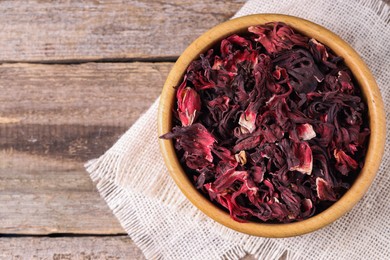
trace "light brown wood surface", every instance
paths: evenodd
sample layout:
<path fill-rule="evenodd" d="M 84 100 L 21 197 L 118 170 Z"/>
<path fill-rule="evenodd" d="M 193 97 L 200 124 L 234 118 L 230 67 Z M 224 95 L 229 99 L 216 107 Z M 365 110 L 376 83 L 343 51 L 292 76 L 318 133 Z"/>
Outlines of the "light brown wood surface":
<path fill-rule="evenodd" d="M 1 26 L 0 35 L 0 61 L 45 62 L 64 62 L 85 60 L 142 59 L 158 60 L 175 59 L 185 48 L 189 43 L 209 28 L 229 18 L 241 7 L 245 0 L 216 1 L 212 0 L 133 0 L 125 1 L 113 0 L 51 1 L 47 0 L 15 1 L 1 1 L 0 8 L 0 22 Z"/>
<path fill-rule="evenodd" d="M 137 62 L 119 63 L 105 62 L 103 63 L 90 63 L 66 65 L 62 64 L 46 64 L 6 63 L 0 64 L 0 125 L 14 125 L 23 126 L 32 125 L 44 127 L 56 125 L 65 127 L 70 126 L 74 129 L 91 126 L 91 130 L 99 130 L 100 125 L 110 128 L 115 128 L 119 126 L 128 127 L 145 111 L 158 96 L 172 63 L 163 62 L 153 63 Z M 62 127 L 58 127 L 60 132 Z"/>
<path fill-rule="evenodd" d="M 141 260 L 145 259 L 142 253 L 127 236 L 96 236 L 74 237 L 6 237 L 0 238 L 0 259 L 11 259 L 20 260 L 25 259 L 32 260 L 45 259 L 62 260 L 77 259 L 82 260 L 127 259 L 132 259 Z"/>
<path fill-rule="evenodd" d="M 14 260 L 25 259 L 33 260 L 40 259 L 67 260 L 72 259 L 84 260 L 125 259 L 144 260 L 145 258 L 140 249 L 139 250 L 127 236 L 120 236 L 84 236 L 76 237 L 74 236 L 64 237 L 6 237 L 0 238 L 0 259 L 16 259 Z M 255 258 L 249 255 L 241 260 L 252 260 Z"/>
<path fill-rule="evenodd" d="M 123 233 L 123 230 L 111 213 L 96 191 L 88 176 L 83 171 L 81 162 L 74 162 L 70 160 L 45 159 L 35 156 L 16 152 L 12 153 L 1 152 L 2 159 L 0 169 L 2 173 L 0 180 L 0 204 L 3 208 L 0 212 L 1 225 L 0 232 L 4 234 L 46 234 L 65 233 L 88 234 L 108 234 Z"/>

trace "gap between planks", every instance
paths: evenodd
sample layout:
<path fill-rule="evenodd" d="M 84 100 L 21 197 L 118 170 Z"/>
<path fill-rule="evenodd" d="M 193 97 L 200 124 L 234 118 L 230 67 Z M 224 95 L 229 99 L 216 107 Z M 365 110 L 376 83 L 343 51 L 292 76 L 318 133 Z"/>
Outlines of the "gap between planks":
<path fill-rule="evenodd" d="M 24 238 L 24 237 L 28 238 L 32 238 L 37 237 L 37 238 L 44 237 L 56 238 L 67 237 L 76 237 L 74 238 L 81 237 L 121 237 L 129 235 L 125 232 L 121 232 L 123 233 L 111 234 L 83 234 L 67 233 L 63 233 L 43 234 L 0 234 L 0 238 Z"/>
<path fill-rule="evenodd" d="M 0 64 L 32 64 L 55 65 L 76 65 L 88 63 L 134 63 L 138 62 L 143 63 L 155 63 L 176 62 L 179 56 L 173 56 L 163 57 L 155 56 L 157 57 L 135 58 L 110 58 L 92 59 L 94 58 L 88 59 L 73 59 L 51 60 L 31 60 L 33 61 L 25 60 L 5 60 L 0 62 Z"/>

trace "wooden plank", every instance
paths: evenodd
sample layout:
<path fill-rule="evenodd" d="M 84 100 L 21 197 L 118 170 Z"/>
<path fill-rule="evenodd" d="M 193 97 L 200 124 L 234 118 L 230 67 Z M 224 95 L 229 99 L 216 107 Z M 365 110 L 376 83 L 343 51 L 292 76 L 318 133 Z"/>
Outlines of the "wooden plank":
<path fill-rule="evenodd" d="M 81 162 L 100 156 L 105 151 L 127 130 L 127 127 L 121 126 L 115 126 L 95 125 L 89 126 L 74 124 L 47 125 L 43 124 L 14 124 L 0 125 L 0 149 L 4 151 L 11 151 L 4 156 L 13 156 L 13 152 L 20 152 L 27 153 L 31 155 L 40 155 L 44 157 L 50 156 L 50 158 L 62 159 L 66 158 Z M 118 122 L 119 125 L 125 122 Z M 47 120 L 52 119 L 48 116 Z"/>
<path fill-rule="evenodd" d="M 58 160 L 45 157 L 16 153 L 8 153 L 3 151 L 0 155 L 0 203 L 1 207 L 0 216 L 0 234 L 43 234 L 66 233 L 89 234 L 121 234 L 125 233 L 117 220 L 113 215 L 104 201 L 99 195 L 84 169 L 82 163 L 69 160 Z"/>
<path fill-rule="evenodd" d="M 29 259 L 33 260 L 38 259 L 49 259 L 60 260 L 71 259 L 88 260 L 92 259 L 96 260 L 111 259 L 127 259 L 142 260 L 146 258 L 130 238 L 126 236 L 102 236 L 104 237 L 89 236 L 85 237 L 59 237 L 55 238 L 51 237 L 6 237 L 0 238 L 0 259 Z"/>
<path fill-rule="evenodd" d="M 8 61 L 53 62 L 106 59 L 161 59 L 171 59 L 178 56 L 188 44 L 205 31 L 215 25 L 230 18 L 243 4 L 245 0 L 216 1 L 212 0 L 144 0 L 122 1 L 89 0 L 77 1 L 44 1 L 38 0 L 24 1 L 4 0 L 0 6 L 0 22 L 1 26 L 0 35 L 0 62 Z"/>
<path fill-rule="evenodd" d="M 84 237 L 0 237 L 0 259 L 49 259 L 60 260 L 71 259 L 88 260 L 92 259 L 97 260 L 102 259 L 122 259 L 143 260 L 145 258 L 142 252 L 128 236 L 86 236 Z M 253 260 L 255 259 L 252 255 L 248 255 L 241 260 Z"/>
<path fill-rule="evenodd" d="M 61 125 L 65 124 L 92 125 L 130 126 L 152 103 L 158 96 L 162 89 L 163 84 L 173 63 L 91 63 L 72 65 L 13 64 L 0 64 L 0 125 L 15 123 L 25 124 L 38 124 Z"/>
<path fill-rule="evenodd" d="M 172 65 L 171 63 L 89 63 L 74 65 L 6 64 L 0 65 L 0 139 L 0 204 L 3 208 L 0 212 L 0 234 L 41 234 L 64 233 L 89 234 L 115 234 L 124 232 L 113 215 L 98 194 L 83 167 L 85 161 L 99 156 L 113 144 L 126 130 L 151 104 L 159 94 L 167 73 Z"/>

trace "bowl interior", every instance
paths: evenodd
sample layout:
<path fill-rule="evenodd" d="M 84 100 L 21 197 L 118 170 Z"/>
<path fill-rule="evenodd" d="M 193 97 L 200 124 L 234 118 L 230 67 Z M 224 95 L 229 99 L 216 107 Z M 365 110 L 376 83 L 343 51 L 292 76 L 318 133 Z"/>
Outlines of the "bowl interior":
<path fill-rule="evenodd" d="M 192 203 L 207 215 L 218 222 L 237 231 L 256 236 L 271 237 L 286 237 L 299 235 L 314 231 L 331 223 L 350 210 L 361 198 L 367 190 L 372 182 L 379 167 L 384 148 L 385 128 L 385 121 L 382 98 L 375 81 L 369 70 L 358 54 L 344 41 L 332 32 L 318 25 L 303 19 L 286 15 L 272 14 L 257 14 L 234 19 L 221 24 L 211 29 L 194 41 L 183 53 L 173 67 L 166 81 L 161 95 L 158 116 L 158 131 L 160 136 L 172 130 L 172 113 L 175 101 L 175 87 L 179 85 L 187 68 L 191 62 L 224 38 L 235 33 L 244 32 L 249 26 L 263 24 L 270 22 L 283 22 L 289 25 L 299 32 L 309 37 L 314 38 L 331 48 L 336 54 L 344 58 L 346 64 L 352 72 L 361 89 L 368 108 L 368 116 L 371 133 L 364 166 L 351 188 L 336 202 L 326 210 L 308 219 L 298 222 L 283 224 L 270 224 L 254 222 L 239 223 L 231 219 L 228 213 L 219 208 L 197 191 L 183 170 L 176 155 L 172 140 L 160 140 L 160 148 L 166 164 L 171 176 L 184 194 Z"/>

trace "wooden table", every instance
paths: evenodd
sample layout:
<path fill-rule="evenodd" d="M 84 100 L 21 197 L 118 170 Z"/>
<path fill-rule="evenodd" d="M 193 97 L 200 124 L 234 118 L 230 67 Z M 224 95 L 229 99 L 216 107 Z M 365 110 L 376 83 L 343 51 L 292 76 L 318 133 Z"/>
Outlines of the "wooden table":
<path fill-rule="evenodd" d="M 144 259 L 143 254 L 126 234 L 97 192 L 83 166 L 84 162 L 100 155 L 113 144 L 152 103 L 159 94 L 167 74 L 173 63 L 188 44 L 207 29 L 230 18 L 243 4 L 244 0 L 219 1 L 211 0 L 144 0 L 122 1 L 117 0 L 49 1 L 10 1 L 0 2 L 0 219 L 0 259 L 129 259 Z"/>
<path fill-rule="evenodd" d="M 110 0 L 53 1 L 43 0 L 17 1 L 10 0 L 0 2 L 0 223 L 0 259 L 144 259 L 143 255 L 124 231 L 97 192 L 83 166 L 84 162 L 100 155 L 113 144 L 152 103 L 159 94 L 167 74 L 173 63 L 188 44 L 207 29 L 231 17 L 243 4 L 245 0 L 216 1 L 212 0 L 139 0 L 128 1 Z"/>

